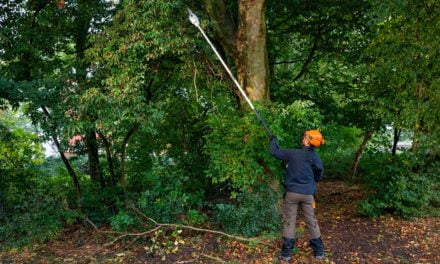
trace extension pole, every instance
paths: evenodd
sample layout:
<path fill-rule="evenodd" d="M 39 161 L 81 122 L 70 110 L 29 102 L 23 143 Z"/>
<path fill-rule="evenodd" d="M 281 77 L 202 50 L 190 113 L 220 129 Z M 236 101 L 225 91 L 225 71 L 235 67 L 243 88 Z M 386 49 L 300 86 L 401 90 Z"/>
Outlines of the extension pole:
<path fill-rule="evenodd" d="M 254 106 L 239 83 L 234 76 L 220 55 L 201 27 L 200 24 L 198 17 L 188 8 L 189 18 L 190 22 L 199 29 L 202 34 L 211 47 L 214 52 L 231 78 L 236 86 L 237 86 L 239 90 L 260 122 L 263 126 L 268 136 L 272 136 L 272 134 L 267 125 Z"/>

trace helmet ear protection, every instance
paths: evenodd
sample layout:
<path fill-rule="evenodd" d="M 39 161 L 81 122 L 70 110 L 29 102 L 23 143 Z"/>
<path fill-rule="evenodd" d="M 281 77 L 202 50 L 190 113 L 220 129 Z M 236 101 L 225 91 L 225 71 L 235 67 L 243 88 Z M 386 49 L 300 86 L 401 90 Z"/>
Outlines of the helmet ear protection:
<path fill-rule="evenodd" d="M 321 133 L 317 130 L 306 130 L 303 136 L 307 138 L 309 142 L 313 147 L 317 147 L 321 146 L 325 142 L 324 138 Z"/>

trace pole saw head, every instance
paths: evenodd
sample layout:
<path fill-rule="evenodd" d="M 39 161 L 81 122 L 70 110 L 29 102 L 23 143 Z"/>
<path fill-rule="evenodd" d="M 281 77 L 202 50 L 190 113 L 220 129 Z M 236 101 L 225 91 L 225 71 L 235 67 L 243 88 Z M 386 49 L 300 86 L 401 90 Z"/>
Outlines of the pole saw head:
<path fill-rule="evenodd" d="M 200 23 L 198 17 L 193 13 L 191 9 L 187 8 L 188 13 L 189 15 L 189 19 L 192 24 L 197 27 L 201 26 L 200 25 Z"/>

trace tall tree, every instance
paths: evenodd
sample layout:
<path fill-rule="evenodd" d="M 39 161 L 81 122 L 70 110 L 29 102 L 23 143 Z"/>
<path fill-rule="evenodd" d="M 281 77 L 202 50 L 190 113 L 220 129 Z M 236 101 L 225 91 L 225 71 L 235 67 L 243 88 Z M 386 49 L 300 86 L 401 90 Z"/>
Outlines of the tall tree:
<path fill-rule="evenodd" d="M 235 63 L 238 81 L 245 90 L 251 100 L 256 100 L 265 101 L 269 100 L 269 71 L 268 54 L 266 42 L 267 37 L 266 28 L 266 18 L 265 14 L 266 0 L 242 0 L 237 3 L 233 3 L 222 0 L 204 0 L 206 12 L 214 23 L 214 28 L 215 36 L 223 51 L 232 58 Z"/>

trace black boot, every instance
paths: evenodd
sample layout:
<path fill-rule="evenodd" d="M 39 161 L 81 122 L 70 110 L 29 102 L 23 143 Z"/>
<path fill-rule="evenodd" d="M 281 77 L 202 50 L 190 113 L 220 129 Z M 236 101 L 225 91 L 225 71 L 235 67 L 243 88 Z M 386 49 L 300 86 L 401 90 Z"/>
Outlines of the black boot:
<path fill-rule="evenodd" d="M 323 243 L 321 238 L 319 237 L 320 238 L 311 239 L 310 241 L 310 245 L 313 250 L 314 254 L 317 259 L 323 259 L 324 257 L 324 248 Z"/>
<path fill-rule="evenodd" d="M 295 239 L 294 239 L 283 237 L 282 240 L 283 240 L 282 249 L 278 256 L 278 257 L 280 260 L 289 261 L 293 258 L 291 258 L 291 253 L 293 248 L 295 244 Z"/>

